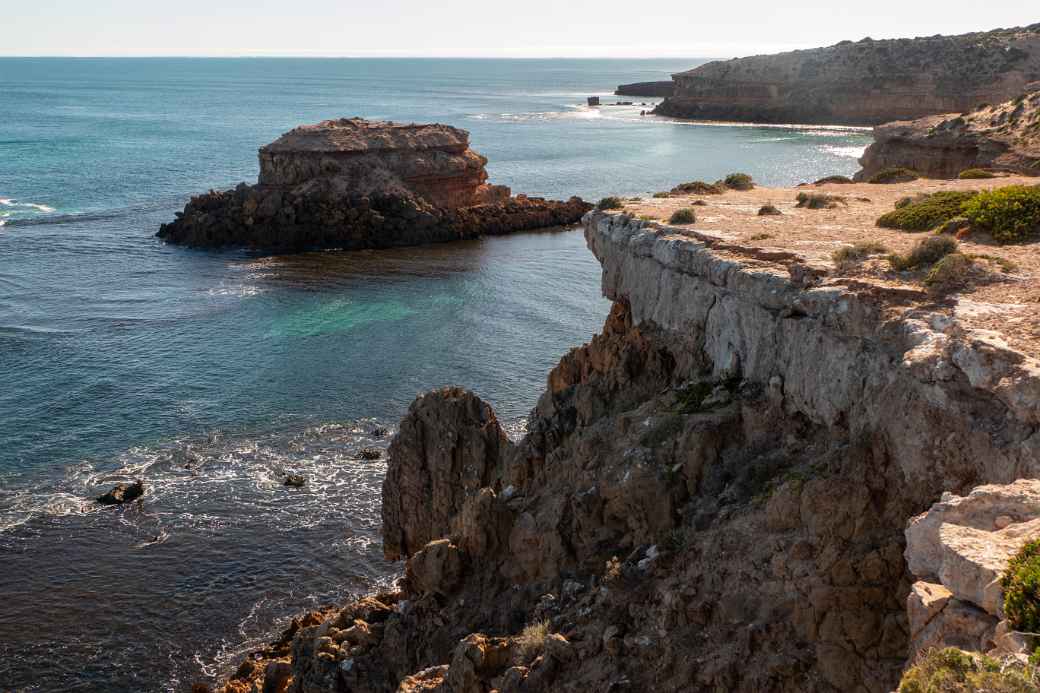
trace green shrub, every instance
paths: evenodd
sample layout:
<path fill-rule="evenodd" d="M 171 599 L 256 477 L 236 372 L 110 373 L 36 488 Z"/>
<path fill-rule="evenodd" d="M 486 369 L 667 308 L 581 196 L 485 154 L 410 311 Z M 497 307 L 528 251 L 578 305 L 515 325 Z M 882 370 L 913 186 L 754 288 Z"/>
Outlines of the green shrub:
<path fill-rule="evenodd" d="M 955 252 L 946 255 L 934 264 L 924 280 L 925 285 L 935 290 L 946 291 L 966 285 L 970 278 L 974 265 L 972 258 L 960 252 Z"/>
<path fill-rule="evenodd" d="M 901 199 L 897 204 L 896 209 L 879 217 L 876 223 L 879 227 L 911 231 L 928 231 L 962 214 L 965 203 L 978 194 L 970 191 L 944 191 L 912 198 L 907 202 Z"/>
<path fill-rule="evenodd" d="M 960 172 L 958 176 L 959 179 L 991 179 L 997 177 L 993 173 L 987 170 L 979 168 L 970 168 Z"/>
<path fill-rule="evenodd" d="M 847 176 L 839 175 L 831 175 L 833 176 L 828 176 L 815 181 L 814 185 L 833 184 L 851 184 L 855 182 Z"/>
<path fill-rule="evenodd" d="M 766 204 L 761 207 L 758 211 L 757 216 L 773 216 L 782 215 L 782 212 L 778 208 L 771 204 Z"/>
<path fill-rule="evenodd" d="M 835 208 L 846 203 L 845 197 L 833 195 L 825 193 L 813 193 L 799 192 L 796 197 L 797 208 L 820 209 L 828 209 Z"/>
<path fill-rule="evenodd" d="M 744 191 L 753 189 L 754 185 L 752 177 L 744 173 L 732 173 L 727 175 L 723 182 L 724 186 L 730 189 Z"/>
<path fill-rule="evenodd" d="M 662 198 L 669 198 L 671 194 L 669 192 L 659 191 L 661 192 L 657 192 L 653 193 L 653 198 L 661 199 Z"/>
<path fill-rule="evenodd" d="M 702 181 L 694 181 L 690 182 L 682 183 L 671 190 L 671 194 L 721 194 L 725 192 L 725 187 L 719 183 L 711 184 Z"/>
<path fill-rule="evenodd" d="M 874 184 L 888 184 L 910 182 L 918 179 L 919 175 L 914 171 L 906 168 L 898 167 L 892 167 L 881 170 L 869 178 L 868 182 Z"/>
<path fill-rule="evenodd" d="M 840 267 L 859 262 L 871 255 L 887 253 L 889 249 L 878 241 L 859 241 L 849 246 L 845 246 L 836 250 L 832 255 L 833 262 Z"/>
<path fill-rule="evenodd" d="M 1037 691 L 1034 668 L 1010 662 L 1005 667 L 997 660 L 980 654 L 966 652 L 955 648 L 931 649 L 918 659 L 912 667 L 905 672 L 899 684 L 898 693 L 967 693 L 974 692 L 999 693 L 1024 693 Z"/>
<path fill-rule="evenodd" d="M 1015 630 L 1033 633 L 1040 632 L 1040 540 L 1027 542 L 1010 561 L 1006 570 L 1001 579 L 1001 584 L 1004 595 L 1004 613 Z"/>
<path fill-rule="evenodd" d="M 518 652 L 522 660 L 526 661 L 540 654 L 544 648 L 545 641 L 550 632 L 548 620 L 543 620 L 527 625 L 516 638 L 516 644 L 518 647 Z"/>
<path fill-rule="evenodd" d="M 916 269 L 934 264 L 947 255 L 957 252 L 958 244 L 956 240 L 948 236 L 930 236 L 920 242 L 905 255 L 891 254 L 888 259 L 893 268 L 900 271 Z"/>
<path fill-rule="evenodd" d="M 964 205 L 963 212 L 974 228 L 988 232 L 1000 243 L 1018 242 L 1026 240 L 1040 233 L 1040 188 L 1021 185 L 1014 185 L 981 192 Z"/>
<path fill-rule="evenodd" d="M 693 224 L 696 220 L 696 216 L 694 210 L 690 208 L 681 208 L 672 213 L 669 219 L 669 223 L 674 224 Z"/>
<path fill-rule="evenodd" d="M 597 203 L 596 208 L 599 210 L 613 210 L 622 209 L 624 205 L 623 201 L 618 196 L 609 196 L 603 198 Z"/>

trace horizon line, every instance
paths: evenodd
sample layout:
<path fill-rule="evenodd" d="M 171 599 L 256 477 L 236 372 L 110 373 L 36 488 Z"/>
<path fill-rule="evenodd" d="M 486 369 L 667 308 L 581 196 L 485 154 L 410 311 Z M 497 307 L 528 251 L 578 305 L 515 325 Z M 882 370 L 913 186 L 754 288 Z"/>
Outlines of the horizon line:
<path fill-rule="evenodd" d="M 91 55 L 20 54 L 0 54 L 0 59 L 273 59 L 385 59 L 389 60 L 414 59 L 481 60 L 711 60 L 728 59 L 718 57 L 689 55 L 667 56 L 619 56 L 597 55 L 579 56 L 557 55 L 535 56 L 507 55 L 394 55 L 286 54 L 271 55 L 253 54 L 139 54 L 111 55 L 101 54 Z"/>

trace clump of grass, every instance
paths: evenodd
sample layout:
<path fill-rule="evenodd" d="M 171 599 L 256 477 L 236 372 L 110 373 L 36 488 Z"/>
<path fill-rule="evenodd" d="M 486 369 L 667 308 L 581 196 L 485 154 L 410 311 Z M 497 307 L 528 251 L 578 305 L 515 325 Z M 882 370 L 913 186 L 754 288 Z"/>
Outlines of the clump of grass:
<path fill-rule="evenodd" d="M 696 222 L 696 216 L 694 210 L 688 207 L 686 208 L 681 208 L 672 213 L 669 219 L 669 223 L 674 224 L 692 224 Z"/>
<path fill-rule="evenodd" d="M 949 291 L 966 285 L 969 281 L 974 267 L 974 263 L 971 257 L 959 252 L 954 252 L 945 256 L 935 263 L 925 278 L 923 283 L 931 289 L 939 291 Z"/>
<path fill-rule="evenodd" d="M 748 237 L 748 240 L 752 241 L 756 241 L 765 240 L 773 238 L 773 235 L 768 233 L 757 233 L 759 234 L 754 234 Z"/>
<path fill-rule="evenodd" d="M 1016 271 L 1019 267 L 1016 263 L 1006 258 L 989 254 L 980 253 L 967 255 L 974 260 L 985 260 L 991 262 L 999 267 L 1002 272 L 1009 273 Z"/>
<path fill-rule="evenodd" d="M 894 270 L 901 271 L 911 270 L 935 264 L 945 256 L 957 252 L 958 244 L 956 240 L 948 236 L 937 235 L 925 238 L 907 253 L 903 255 L 895 254 L 890 255 L 888 259 Z"/>
<path fill-rule="evenodd" d="M 847 204 L 845 197 L 823 193 L 813 193 L 799 192 L 796 197 L 796 207 L 800 208 L 817 209 L 830 209 Z"/>
<path fill-rule="evenodd" d="M 725 187 L 717 183 L 713 184 L 698 180 L 679 184 L 671 190 L 671 194 L 721 194 L 725 192 Z"/>
<path fill-rule="evenodd" d="M 596 208 L 599 210 L 613 210 L 622 209 L 624 205 L 623 201 L 618 196 L 609 196 L 603 198 L 597 203 Z"/>
<path fill-rule="evenodd" d="M 773 216 L 782 215 L 782 212 L 778 208 L 771 204 L 766 204 L 761 207 L 758 211 L 758 216 Z"/>
<path fill-rule="evenodd" d="M 690 203 L 690 204 L 694 206 L 707 206 L 706 202 L 702 200 L 695 200 Z"/>
<path fill-rule="evenodd" d="M 840 175 L 831 175 L 833 176 L 828 176 L 815 181 L 814 185 L 833 184 L 851 184 L 855 182 L 852 179 L 846 176 Z"/>
<path fill-rule="evenodd" d="M 877 218 L 876 225 L 880 227 L 915 232 L 931 230 L 962 214 L 966 203 L 978 194 L 970 191 L 944 191 L 912 198 L 904 198 L 897 202 L 896 209 Z"/>
<path fill-rule="evenodd" d="M 972 227 L 990 233 L 994 239 L 1001 243 L 1019 242 L 1028 240 L 1040 234 L 1040 188 L 1022 185 L 1014 185 L 981 192 L 963 205 L 963 214 L 971 223 Z"/>
<path fill-rule="evenodd" d="M 888 252 L 888 248 L 881 243 L 876 241 L 860 241 L 850 245 L 835 250 L 831 257 L 837 266 L 843 267 L 860 262 L 864 260 L 871 255 L 883 254 Z"/>
<path fill-rule="evenodd" d="M 996 177 L 995 174 L 987 170 L 979 168 L 970 168 L 964 170 L 959 173 L 958 178 L 967 180 L 970 179 L 991 179 Z"/>
<path fill-rule="evenodd" d="M 527 625 L 516 638 L 516 643 L 518 648 L 518 652 L 521 658 L 526 661 L 531 659 L 541 653 L 544 648 L 545 641 L 549 633 L 549 624 L 548 620 L 543 620 Z"/>
<path fill-rule="evenodd" d="M 898 693 L 965 693 L 983 691 L 990 693 L 1025 693 L 1036 690 L 1036 672 L 1032 666 L 1012 663 L 1005 665 L 993 658 L 979 654 L 966 652 L 955 648 L 931 649 L 917 660 L 913 666 L 905 672 L 899 684 Z"/>
<path fill-rule="evenodd" d="M 656 199 L 669 198 L 671 195 L 671 193 L 663 191 L 653 193 L 652 197 Z"/>
<path fill-rule="evenodd" d="M 874 184 L 889 184 L 909 182 L 919 179 L 919 174 L 913 170 L 901 167 L 891 167 L 882 170 L 870 177 L 867 182 Z"/>
<path fill-rule="evenodd" d="M 1032 633 L 1040 632 L 1040 539 L 1027 542 L 1010 561 L 1001 579 L 1001 584 L 1004 596 L 1004 613 L 1015 630 Z"/>
<path fill-rule="evenodd" d="M 653 216 L 651 215 L 647 215 L 643 214 L 645 215 L 641 215 L 638 217 L 641 221 L 645 221 L 649 222 L 654 221 L 657 219 Z"/>
<path fill-rule="evenodd" d="M 753 178 L 749 175 L 744 173 L 731 173 L 722 181 L 723 185 L 727 188 L 735 190 L 744 191 L 750 190 L 754 188 Z"/>

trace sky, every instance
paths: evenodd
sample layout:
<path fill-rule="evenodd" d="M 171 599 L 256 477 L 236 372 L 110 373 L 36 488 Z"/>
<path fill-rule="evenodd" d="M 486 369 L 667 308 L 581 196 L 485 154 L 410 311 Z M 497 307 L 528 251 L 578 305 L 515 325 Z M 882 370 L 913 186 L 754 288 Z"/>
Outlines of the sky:
<path fill-rule="evenodd" d="M 617 0 L 526 0 L 508 3 L 472 0 L 176 0 L 0 0 L 0 56 L 390 56 L 471 57 L 730 57 L 833 44 L 844 39 L 907 37 L 968 32 L 1040 22 L 1040 8 L 1029 0 L 989 0 L 983 4 L 961 0 L 882 0 L 853 4 L 821 0 L 778 3 L 773 0 L 695 3 L 688 0 L 623 1 Z"/>

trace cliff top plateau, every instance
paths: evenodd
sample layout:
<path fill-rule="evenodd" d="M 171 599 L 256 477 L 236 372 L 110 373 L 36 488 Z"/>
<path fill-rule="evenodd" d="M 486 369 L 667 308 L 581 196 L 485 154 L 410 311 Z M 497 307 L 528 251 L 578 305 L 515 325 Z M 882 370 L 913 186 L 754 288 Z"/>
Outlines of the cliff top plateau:
<path fill-rule="evenodd" d="M 889 121 L 912 119 L 931 114 L 968 111 L 981 103 L 997 103 L 1019 95 L 1040 80 L 1040 23 L 1025 27 L 951 36 L 937 36 L 908 39 L 846 41 L 827 47 L 712 62 L 673 76 L 676 92 L 654 111 L 659 114 L 687 118 L 768 122 L 873 125 Z"/>

